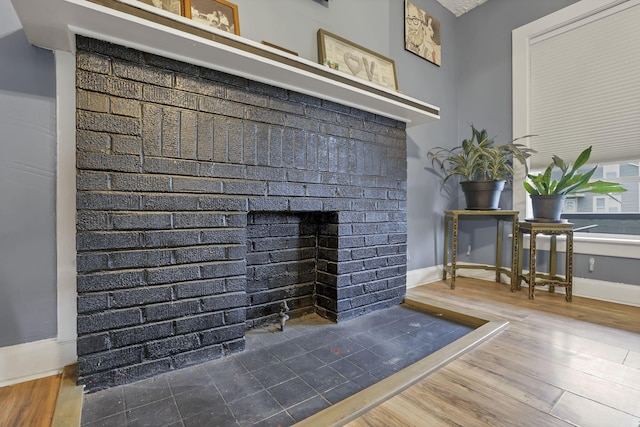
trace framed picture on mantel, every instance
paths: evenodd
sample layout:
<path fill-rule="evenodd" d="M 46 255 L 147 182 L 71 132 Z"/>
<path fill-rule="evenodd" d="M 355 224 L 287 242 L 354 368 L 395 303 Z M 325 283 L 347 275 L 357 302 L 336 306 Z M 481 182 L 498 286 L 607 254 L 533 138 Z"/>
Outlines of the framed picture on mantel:
<path fill-rule="evenodd" d="M 197 22 L 205 24 L 233 34 L 240 35 L 240 30 L 238 12 L 238 6 L 225 0 L 184 0 L 187 14 L 186 16 Z"/>
<path fill-rule="evenodd" d="M 387 88 L 396 91 L 398 90 L 395 64 L 393 60 L 322 29 L 319 29 L 317 34 L 318 40 L 318 59 L 320 64 L 324 64 L 332 68 L 356 77 Z"/>

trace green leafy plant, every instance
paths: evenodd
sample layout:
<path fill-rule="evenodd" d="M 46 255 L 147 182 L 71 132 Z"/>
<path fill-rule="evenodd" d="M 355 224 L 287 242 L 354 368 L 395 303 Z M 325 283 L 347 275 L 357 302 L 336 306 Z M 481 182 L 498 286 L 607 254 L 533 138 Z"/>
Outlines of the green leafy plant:
<path fill-rule="evenodd" d="M 592 147 L 588 147 L 587 149 L 583 150 L 572 165 L 562 160 L 556 155 L 552 156 L 553 161 L 544 171 L 535 175 L 529 173 L 527 177 L 531 182 L 524 182 L 524 187 L 527 192 L 532 195 L 561 195 L 590 192 L 600 194 L 620 193 L 627 191 L 618 183 L 610 182 L 599 180 L 591 182 L 589 181 L 597 169 L 597 165 L 585 173 L 578 173 L 578 169 L 585 165 L 590 158 Z M 559 179 L 553 179 L 553 172 L 557 169 L 561 173 Z"/>
<path fill-rule="evenodd" d="M 504 180 L 511 180 L 514 173 L 513 163 L 515 159 L 525 166 L 526 172 L 526 159 L 535 151 L 522 144 L 516 144 L 515 141 L 529 136 L 518 138 L 508 144 L 500 145 L 495 145 L 494 140 L 489 138 L 486 130 L 478 130 L 471 124 L 472 133 L 471 137 L 462 141 L 461 145 L 450 149 L 441 147 L 435 147 L 426 154 L 431 159 L 433 168 L 441 172 L 443 186 L 454 174 L 471 181 Z"/>

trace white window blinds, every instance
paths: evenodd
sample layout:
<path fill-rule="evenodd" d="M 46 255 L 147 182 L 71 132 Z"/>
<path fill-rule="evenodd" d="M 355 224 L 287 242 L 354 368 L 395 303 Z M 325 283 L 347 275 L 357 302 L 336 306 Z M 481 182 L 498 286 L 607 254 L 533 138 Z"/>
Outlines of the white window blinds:
<path fill-rule="evenodd" d="M 573 23 L 571 30 L 566 28 L 531 40 L 530 52 L 530 133 L 538 135 L 530 139 L 531 146 L 539 152 L 531 157 L 531 168 L 540 169 L 551 163 L 551 157 L 554 153 L 566 161 L 573 161 L 584 148 L 593 145 L 591 163 L 615 162 L 640 159 L 640 24 L 640 4 L 595 18 L 591 16 L 586 22 Z"/>

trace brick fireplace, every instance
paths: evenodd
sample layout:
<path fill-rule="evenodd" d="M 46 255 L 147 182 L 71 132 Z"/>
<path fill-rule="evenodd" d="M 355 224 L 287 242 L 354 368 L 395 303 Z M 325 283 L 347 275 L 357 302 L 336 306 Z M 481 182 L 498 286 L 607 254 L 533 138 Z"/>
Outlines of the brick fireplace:
<path fill-rule="evenodd" d="M 110 387 L 244 350 L 245 328 L 276 320 L 280 302 L 286 301 L 293 316 L 312 311 L 337 322 L 401 303 L 405 293 L 406 267 L 406 123 L 326 100 L 90 38 L 77 37 L 77 225 L 78 353 L 79 381 L 91 389 Z"/>

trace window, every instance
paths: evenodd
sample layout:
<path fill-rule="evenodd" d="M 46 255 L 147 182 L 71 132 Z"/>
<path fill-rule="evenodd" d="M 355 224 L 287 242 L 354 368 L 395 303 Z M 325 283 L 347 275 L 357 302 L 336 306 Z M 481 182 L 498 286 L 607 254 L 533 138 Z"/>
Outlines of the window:
<path fill-rule="evenodd" d="M 607 180 L 612 180 L 618 178 L 620 175 L 620 165 L 618 164 L 611 164 L 607 165 L 603 165 L 603 171 L 604 179 Z"/>
<path fill-rule="evenodd" d="M 595 233 L 631 234 L 640 235 L 640 122 L 640 75 L 637 71 L 640 67 L 640 25 L 640 1 L 605 0 L 599 3 L 580 2 L 517 29 L 513 33 L 513 136 L 535 134 L 527 142 L 539 152 L 531 157 L 531 170 L 546 168 L 554 154 L 564 159 L 572 159 L 587 146 L 593 146 L 591 161 L 601 165 L 592 178 L 619 182 L 627 189 L 626 193 L 614 195 L 615 199 L 604 195 L 588 194 L 566 198 L 563 216 Z M 514 192 L 514 209 L 524 211 L 528 197 Z M 514 188 L 523 183 L 515 181 Z"/>
<path fill-rule="evenodd" d="M 568 219 L 583 231 L 593 233 L 621 234 L 640 235 L 640 163 L 636 162 L 626 163 L 607 164 L 599 166 L 593 176 L 592 180 L 603 179 L 619 183 L 628 191 L 624 193 L 614 194 L 611 196 L 587 193 L 568 195 L 563 206 L 563 218 Z M 594 166 L 581 167 L 580 172 L 585 172 Z M 528 214 L 531 208 L 527 206 Z"/>

